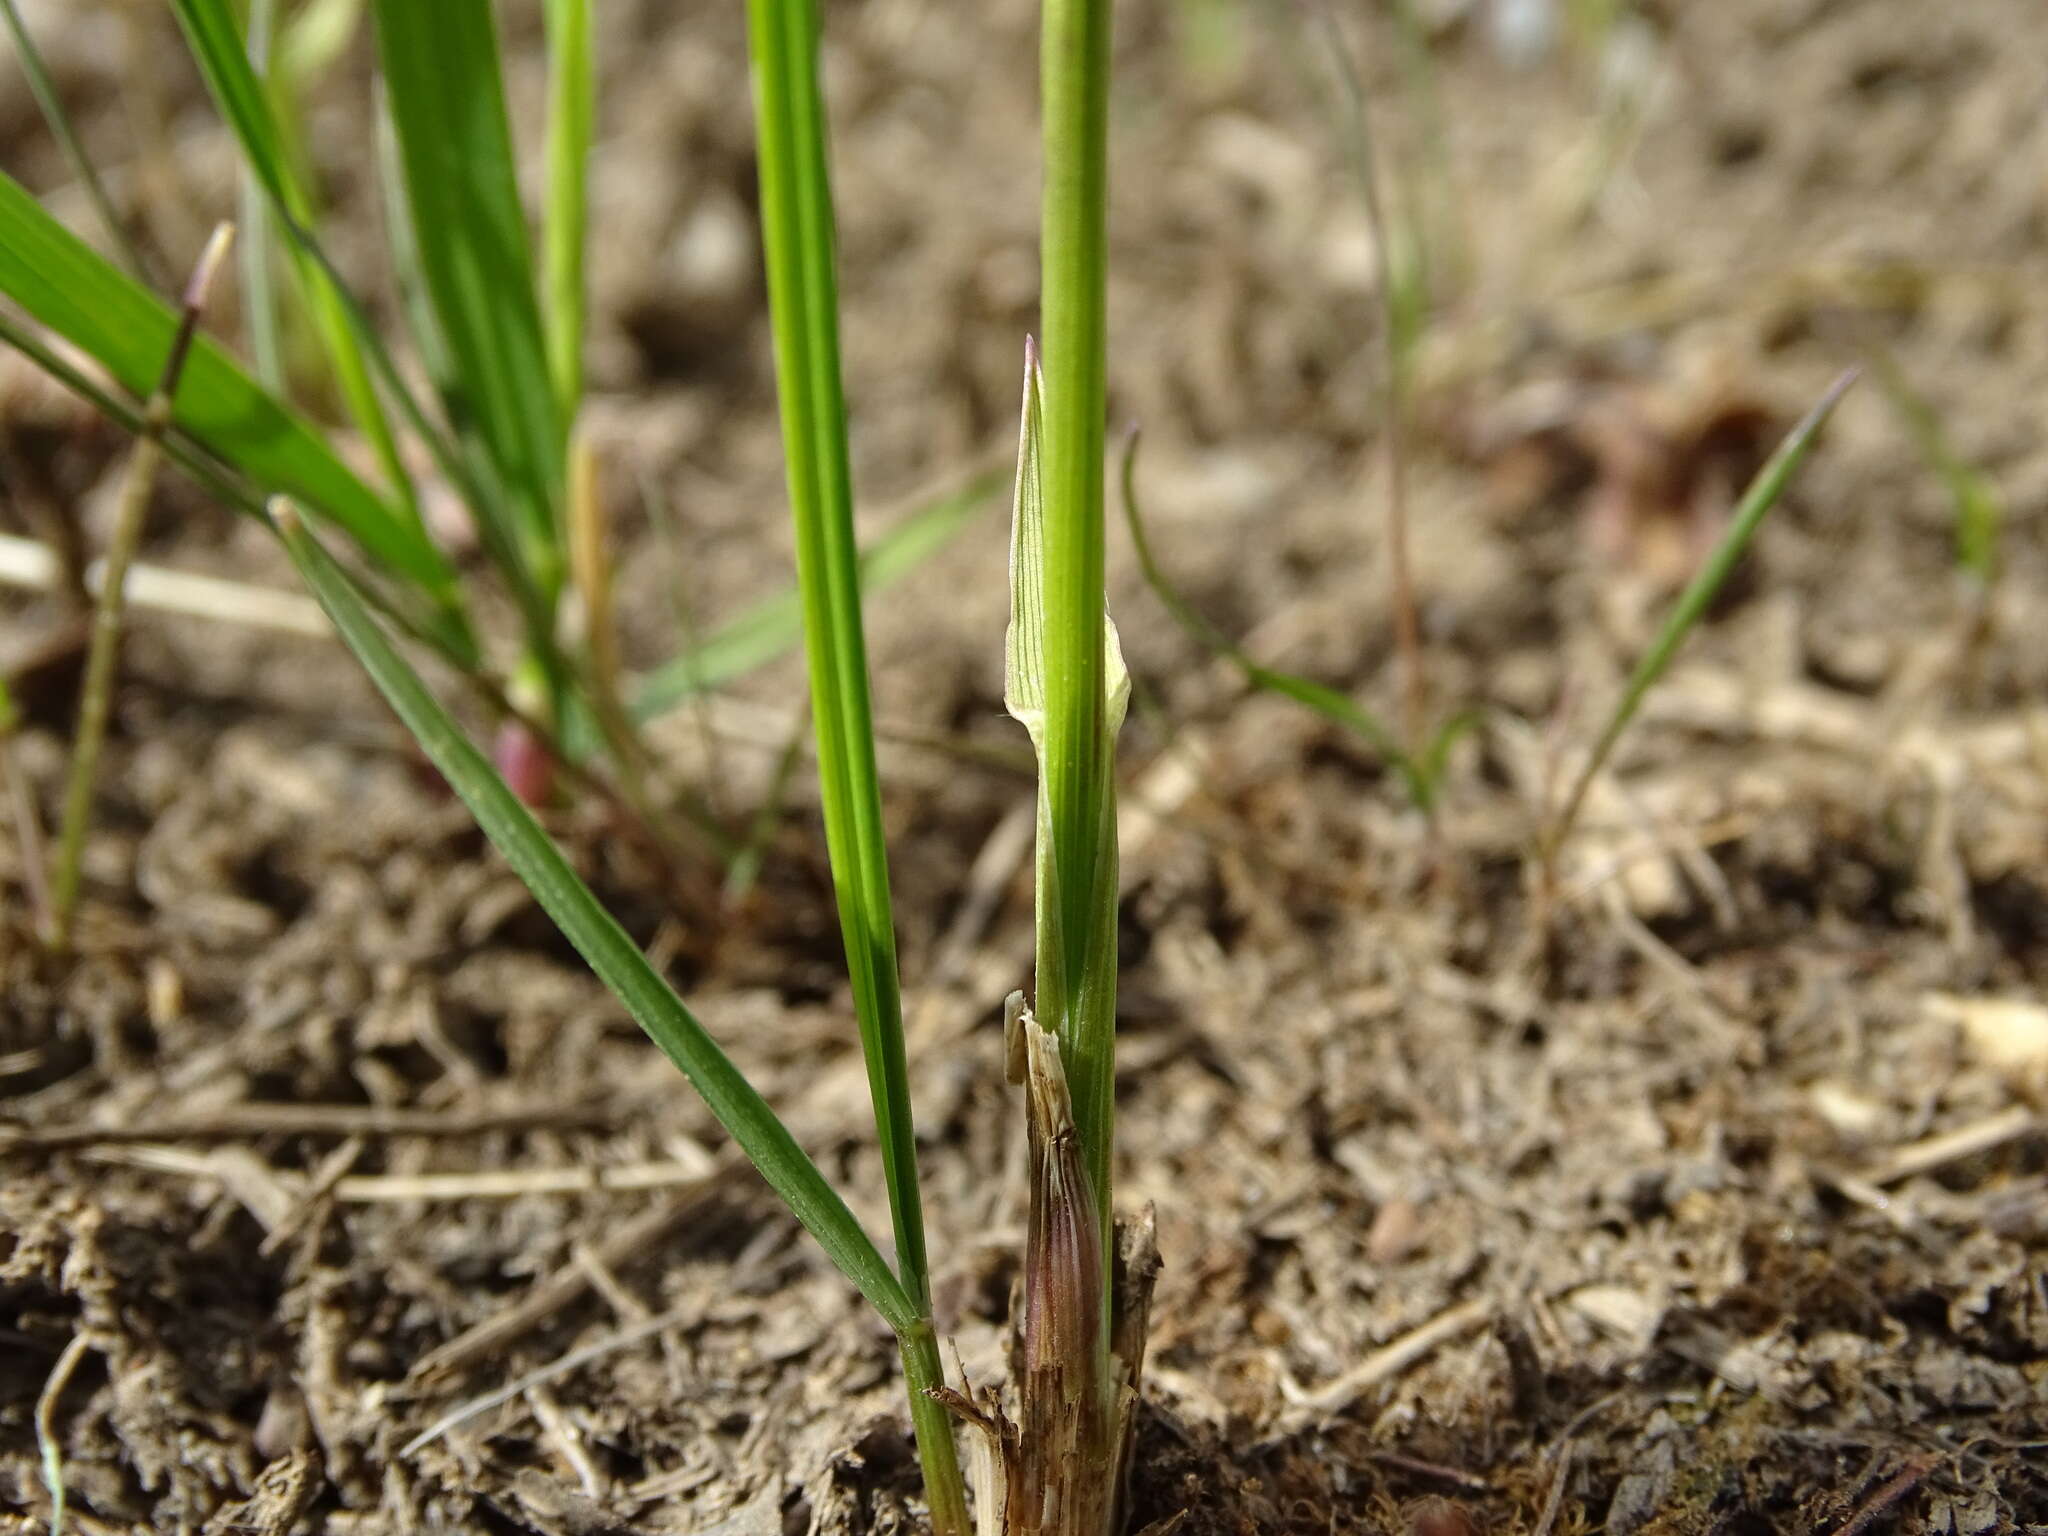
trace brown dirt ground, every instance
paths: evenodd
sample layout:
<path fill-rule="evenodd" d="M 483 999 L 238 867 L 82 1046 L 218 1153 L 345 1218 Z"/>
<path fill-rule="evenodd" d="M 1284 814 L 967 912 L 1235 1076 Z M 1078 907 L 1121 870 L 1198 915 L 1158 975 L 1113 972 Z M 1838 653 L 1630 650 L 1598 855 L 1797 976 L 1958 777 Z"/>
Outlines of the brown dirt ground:
<path fill-rule="evenodd" d="M 1451 169 L 1431 196 L 1439 252 L 1464 253 L 1422 342 L 1413 521 L 1433 698 L 1486 712 L 1455 754 L 1434 839 L 1357 742 L 1206 662 L 1113 550 L 1113 601 L 1144 698 L 1128 732 L 1121 1197 L 1157 1203 L 1164 1256 L 1138 1502 L 1193 1532 L 1995 1532 L 2048 1527 L 2048 1023 L 2034 991 L 2048 968 L 2048 447 L 2041 438 L 2048 160 L 2032 0 L 1731 0 L 1637 8 L 1628 45 L 1653 84 L 1638 122 L 1602 113 L 1597 71 L 1567 47 L 1517 69 L 1455 5 L 1432 43 L 1448 152 L 1438 158 L 1385 16 L 1345 12 L 1390 153 Z M 860 1531 L 910 1528 L 915 1484 L 888 1341 L 493 859 L 330 643 L 145 616 L 128 653 L 76 968 L 52 974 L 25 939 L 19 850 L 0 842 L 0 1531 L 47 1520 L 32 1420 L 68 1344 L 74 1369 L 48 1404 L 79 1531 Z M 1393 708 L 1375 409 L 1376 281 L 1311 9 L 1133 0 L 1118 8 L 1114 409 L 1148 429 L 1145 484 L 1164 558 L 1204 612 L 1263 656 Z M 751 202 L 740 7 L 607 4 L 594 411 L 637 549 L 624 564 L 630 648 L 644 662 L 672 647 L 675 587 L 710 622 L 789 580 Z M 829 17 L 857 471 L 874 520 L 1004 447 L 1034 291 L 1033 6 L 866 0 Z M 873 610 L 916 1078 L 945 1323 L 984 1380 L 995 1358 L 1021 1224 L 1020 1133 L 1001 1079 L 997 1004 L 1028 967 L 1029 895 L 1013 832 L 1030 790 L 999 702 L 1004 539 L 995 511 Z M 819 839 L 800 775 L 751 897 L 722 907 L 710 861 L 665 882 L 593 811 L 558 815 L 564 840 L 868 1218 L 879 1195 Z M 1582 747 L 1732 482 L 1837 368 L 1882 343 L 2009 502 L 2005 575 L 1986 611 L 1952 575 L 1947 499 L 1876 388 L 1853 396 L 1755 556 L 1624 746 L 1573 847 L 1553 940 L 1537 942 L 1525 856 L 1545 765 Z M 230 159 L 159 7 L 30 6 L 123 201 L 171 267 L 231 203 Z M 12 372 L 1 419 L 11 532 L 76 513 L 98 538 L 118 442 Z M 801 680 L 785 661 L 663 739 L 737 824 L 762 801 Z M 57 606 L 10 596 L 0 638 L 37 714 L 21 761 L 52 810 L 66 694 Z M 150 558 L 287 585 L 256 531 L 167 487 Z M 364 208 L 359 59 L 316 105 L 314 142 L 342 206 Z M 86 220 L 11 68 L 0 85 L 7 167 Z M 662 1188 L 536 1192 L 545 1172 L 647 1166 Z M 683 530 L 667 557 L 627 492 L 638 474 L 662 486 Z M 472 1398 L 517 1390 L 417 1450 L 408 1441 Z M 375 251 L 367 216 L 339 237 L 351 265 Z M 517 1175 L 492 1194 L 422 1180 Z M 514 29 L 531 96 L 532 18 Z"/>

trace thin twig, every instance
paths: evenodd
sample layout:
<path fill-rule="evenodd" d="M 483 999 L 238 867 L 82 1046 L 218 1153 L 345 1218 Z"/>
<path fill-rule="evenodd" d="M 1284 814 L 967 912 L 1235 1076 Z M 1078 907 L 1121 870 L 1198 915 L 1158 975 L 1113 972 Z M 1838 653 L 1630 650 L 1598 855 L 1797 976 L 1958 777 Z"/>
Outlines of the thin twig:
<path fill-rule="evenodd" d="M 589 1266 L 573 1261 L 562 1266 L 501 1311 L 420 1358 L 408 1376 L 415 1385 L 443 1377 L 494 1353 L 582 1296 L 592 1285 Z M 616 1265 L 645 1253 L 703 1210 L 704 1204 L 744 1163 L 736 1154 L 727 1152 L 712 1172 L 651 1210 L 615 1229 L 594 1251 L 605 1266 Z"/>
<path fill-rule="evenodd" d="M 1896 1182 L 1992 1149 L 2038 1129 L 2048 1128 L 2048 1121 L 2026 1105 L 2018 1105 L 1953 1131 L 1942 1133 L 1902 1146 L 1862 1176 L 1868 1183 L 1880 1186 Z"/>
<path fill-rule="evenodd" d="M 123 601 L 133 607 L 325 639 L 334 633 L 317 603 L 303 594 L 135 561 L 128 569 Z M 60 558 L 42 542 L 10 535 L 0 535 L 0 584 L 41 591 L 57 590 L 64 581 Z M 106 561 L 95 561 L 82 572 L 85 589 L 95 597 L 105 590 Z"/>
<path fill-rule="evenodd" d="M 606 1484 L 582 1442 L 582 1437 L 564 1409 L 544 1385 L 535 1384 L 525 1391 L 527 1404 L 561 1458 L 575 1473 L 586 1495 L 594 1500 L 604 1496 Z"/>
<path fill-rule="evenodd" d="M 38 1128 L 0 1123 L 0 1152 L 61 1150 L 98 1145 L 161 1142 L 227 1140 L 265 1135 L 467 1136 L 492 1132 L 608 1125 L 614 1117 L 598 1106 L 527 1106 L 467 1112 L 443 1112 L 380 1106 L 272 1103 L 244 1103 L 190 1116 L 111 1125 L 77 1124 Z"/>
<path fill-rule="evenodd" d="M 1892 1477 L 1872 1493 L 1854 1515 L 1833 1536 L 1860 1536 L 1880 1517 L 1921 1483 L 1940 1462 L 1940 1457 L 1924 1455 L 1911 1460 Z"/>
<path fill-rule="evenodd" d="M 439 1203 L 483 1199 L 513 1199 L 539 1195 L 577 1195 L 634 1193 L 697 1184 L 716 1167 L 708 1152 L 693 1159 L 611 1165 L 560 1166 L 430 1174 L 355 1175 L 347 1173 L 351 1149 L 359 1156 L 362 1142 L 357 1136 L 317 1168 L 302 1192 L 285 1191 L 282 1181 L 272 1180 L 296 1204 L 278 1225 L 296 1231 L 319 1200 L 328 1197 L 343 1204 Z M 223 1180 L 222 1153 L 196 1154 L 162 1142 L 85 1149 L 88 1161 L 202 1179 Z M 272 1250 L 284 1241 L 273 1230 Z M 0 1138 L 0 1151 L 15 1144 Z M 1 1072 L 8 1058 L 0 1058 Z"/>
<path fill-rule="evenodd" d="M 1416 1478 L 1440 1482 L 1467 1492 L 1484 1493 L 1493 1491 L 1493 1484 L 1485 1478 L 1462 1469 L 1393 1451 L 1374 1450 L 1366 1453 L 1374 1463 Z"/>
<path fill-rule="evenodd" d="M 539 1194 L 575 1194 L 637 1192 L 692 1184 L 707 1177 L 713 1162 L 707 1155 L 700 1160 L 509 1170 L 488 1170 L 469 1173 L 349 1176 L 340 1180 L 334 1191 L 336 1198 L 350 1204 L 464 1200 L 482 1198 L 515 1198 Z"/>
<path fill-rule="evenodd" d="M 570 578 L 583 606 L 585 675 L 591 708 L 616 769 L 619 800 L 657 846 L 657 852 L 673 876 L 688 868 L 689 856 L 652 794 L 646 749 L 624 700 L 613 594 L 611 541 L 595 450 L 587 434 L 579 432 L 570 444 L 567 508 Z"/>
<path fill-rule="evenodd" d="M 51 950 L 62 953 L 70 947 L 78 896 L 84 844 L 91 817 L 94 782 L 105 734 L 123 625 L 125 584 L 164 454 L 164 439 L 172 424 L 174 397 L 203 312 L 211 282 L 232 240 L 233 225 L 219 224 L 194 269 L 184 295 L 180 318 L 155 388 L 144 409 L 142 435 L 136 440 L 123 475 L 115 522 L 106 557 L 106 574 L 97 609 L 66 791 L 52 890 L 52 917 L 45 938 Z"/>
<path fill-rule="evenodd" d="M 400 1457 L 409 1457 L 467 1421 L 538 1386 L 557 1379 L 593 1361 L 647 1339 L 672 1326 L 693 1321 L 701 1307 L 694 1303 L 666 1312 L 569 1353 L 490 1392 L 469 1400 L 422 1431 L 400 1449 Z"/>
<path fill-rule="evenodd" d="M 1288 1375 L 1281 1375 L 1280 1385 L 1292 1408 L 1286 1419 L 1299 1425 L 1342 1411 L 1371 1389 L 1398 1375 L 1433 1350 L 1484 1321 L 1492 1312 L 1491 1302 L 1482 1298 L 1453 1307 L 1367 1356 L 1355 1366 L 1316 1389 L 1304 1389 Z"/>
<path fill-rule="evenodd" d="M 359 1136 L 348 1139 L 327 1156 L 316 1169 L 304 1194 L 281 1221 L 265 1236 L 259 1248 L 259 1256 L 269 1257 L 279 1252 L 313 1221 L 317 1215 L 330 1208 L 338 1186 L 366 1150 L 366 1139 Z"/>
<path fill-rule="evenodd" d="M 1565 1438 L 1558 1444 L 1555 1454 L 1556 1463 L 1540 1516 L 1530 1536 L 1548 1536 L 1555 1527 L 1561 1508 L 1564 1494 L 1573 1468 L 1574 1442 Z"/>

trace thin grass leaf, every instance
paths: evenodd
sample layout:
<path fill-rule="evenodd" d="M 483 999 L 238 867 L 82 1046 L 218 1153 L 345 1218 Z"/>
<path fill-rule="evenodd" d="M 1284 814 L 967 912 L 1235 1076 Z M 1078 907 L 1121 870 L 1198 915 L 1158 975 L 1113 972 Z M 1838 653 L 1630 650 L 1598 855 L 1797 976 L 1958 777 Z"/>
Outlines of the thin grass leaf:
<path fill-rule="evenodd" d="M 793 589 L 766 600 L 736 616 L 685 655 L 674 657 L 641 678 L 633 694 L 632 714 L 641 724 L 657 719 L 701 694 L 719 689 L 787 653 L 801 642 L 803 620 L 802 599 Z M 991 472 L 917 510 L 860 553 L 860 581 L 864 595 L 882 592 L 919 567 L 983 509 L 1004 481 L 1001 472 Z"/>
<path fill-rule="evenodd" d="M 0 313 L 0 342 L 20 352 L 42 370 L 132 436 L 143 432 L 143 412 L 129 402 L 115 397 L 48 345 L 39 335 Z M 198 484 L 222 504 L 252 516 L 262 515 L 262 497 L 208 454 L 176 432 L 165 438 L 166 454 Z"/>
<path fill-rule="evenodd" d="M 1172 582 L 1158 560 L 1142 518 L 1136 489 L 1137 433 L 1132 433 L 1125 444 L 1120 476 L 1125 519 L 1144 580 L 1178 623 L 1198 642 L 1236 667 L 1251 687 L 1291 699 L 1360 738 L 1396 772 L 1416 809 L 1427 812 L 1433 809 L 1442 766 L 1456 740 L 1478 718 L 1468 712 L 1452 718 L 1432 740 L 1421 762 L 1402 749 L 1394 733 L 1381 719 L 1341 690 L 1259 663 L 1203 616 Z"/>
<path fill-rule="evenodd" d="M 1478 708 L 1466 708 L 1458 711 L 1442 724 L 1417 756 L 1414 766 L 1415 775 L 1428 789 L 1430 801 L 1418 807 L 1427 811 L 1433 806 L 1440 791 L 1451 753 L 1459 742 L 1482 724 L 1485 717 Z"/>
<path fill-rule="evenodd" d="M 1059 873 L 1052 862 L 1053 834 L 1045 762 L 1047 715 L 1045 579 L 1046 548 L 1043 472 L 1043 379 L 1034 344 L 1028 337 L 1010 552 L 1011 606 L 1005 641 L 1005 707 L 1025 728 L 1040 763 L 1037 834 L 1035 987 L 1040 993 L 1062 999 L 1085 984 L 1085 977 L 1075 976 L 1070 984 L 1066 949 L 1061 940 L 1062 909 L 1053 896 Z M 1113 734 L 1122 726 L 1132 687 L 1115 625 L 1104 615 L 1105 727 Z M 1101 906 L 1106 871 L 1108 896 L 1114 897 L 1115 861 L 1113 856 L 1100 864 L 1093 907 Z"/>
<path fill-rule="evenodd" d="M 381 614 L 409 637 L 432 649 L 460 674 L 481 686 L 488 681 L 480 671 L 481 657 L 467 628 L 447 623 L 448 614 L 419 608 L 413 588 L 403 587 L 396 594 L 372 590 L 367 594 Z M 108 393 L 35 334 L 0 313 L 0 344 L 10 346 L 132 436 L 141 436 L 145 427 L 144 412 Z M 165 453 L 194 483 L 224 506 L 252 517 L 266 516 L 262 494 L 227 466 L 175 431 L 163 438 Z"/>
<path fill-rule="evenodd" d="M 287 504 L 274 513 L 278 530 L 300 573 L 396 713 L 544 909 L 658 1047 L 687 1075 L 712 1112 L 839 1269 L 900 1333 L 919 1327 L 918 1311 L 870 1237 L 779 1119 L 576 874 L 532 816 L 445 711 L 370 615 L 348 577 Z"/>
<path fill-rule="evenodd" d="M 815 0 L 748 0 L 748 26 L 756 115 L 761 213 L 789 499 L 794 528 L 821 797 L 831 870 L 898 1251 L 898 1275 L 921 1314 L 929 1316 L 930 1291 L 867 663 L 840 357 L 834 219 L 827 154 L 827 129 L 818 68 L 820 20 Z M 968 1517 L 948 1412 L 931 1394 L 944 1385 L 933 1340 L 919 1349 L 906 1340 L 904 1358 L 911 1413 L 935 1532 L 965 1536 Z"/>
<path fill-rule="evenodd" d="M 274 102 L 252 63 L 256 24 L 273 0 L 257 0 L 247 41 L 240 35 L 227 0 L 173 0 L 175 13 L 220 112 L 236 138 L 247 163 L 245 169 L 266 195 L 256 204 L 281 224 L 294 271 L 350 415 L 362 430 L 408 517 L 418 519 L 416 494 L 372 376 L 368 353 L 375 347 L 355 305 L 344 292 L 320 248 L 314 226 L 311 198 L 295 168 L 296 155 Z"/>
<path fill-rule="evenodd" d="M 84 149 L 38 49 L 19 12 L 16 0 L 0 0 L 0 14 L 13 40 L 25 76 L 45 122 L 87 194 L 130 275 L 141 282 L 148 282 L 150 273 L 140 251 L 117 213 L 94 164 Z"/>
<path fill-rule="evenodd" d="M 451 364 L 449 416 L 482 444 L 497 481 L 472 508 L 478 517 L 502 521 L 531 578 L 550 605 L 565 575 L 558 508 L 564 479 L 566 430 L 551 381 L 506 110 L 495 20 L 490 0 L 377 0 L 374 11 L 388 106 L 399 149 L 421 279 Z"/>
<path fill-rule="evenodd" d="M 565 421 L 573 421 L 582 400 L 586 297 L 584 267 L 588 219 L 588 160 L 595 130 L 595 74 L 592 0 L 546 0 L 545 16 L 549 51 L 548 195 L 545 213 L 545 324 L 550 366 L 559 409 Z"/>
<path fill-rule="evenodd" d="M 831 201 L 815 62 L 818 20 L 810 0 L 754 0 L 748 12 L 755 79 L 763 230 L 790 503 L 795 531 L 800 595 L 828 849 L 882 1154 L 897 1231 L 899 1271 L 912 1297 L 928 1302 L 928 1284 L 878 774 L 876 769 L 840 370 Z"/>
<path fill-rule="evenodd" d="M 1893 358 L 1880 351 L 1877 356 L 1877 379 L 1885 395 L 1906 424 L 1921 455 L 1941 481 L 1949 497 L 1953 517 L 1955 562 L 1980 588 L 1988 589 L 1996 579 L 2005 509 L 2002 496 L 1989 477 L 1957 455 L 1942 423 L 1927 399 L 1915 390 Z"/>
<path fill-rule="evenodd" d="M 202 337 L 195 346 L 179 393 L 176 426 L 211 454 L 253 480 L 264 492 L 288 494 L 348 533 L 378 564 L 418 585 L 453 615 L 456 596 L 452 571 L 419 524 L 374 492 L 339 460 L 316 431 L 252 380 L 211 341 Z M 135 398 L 147 396 L 178 321 L 169 306 L 119 271 L 56 222 L 18 183 L 0 174 L 0 290 L 36 320 L 94 359 Z"/>
<path fill-rule="evenodd" d="M 1672 606 L 1658 632 L 1633 671 L 1615 707 L 1545 840 L 1546 854 L 1553 856 L 1570 832 L 1592 782 L 1645 699 L 1729 579 L 1768 512 L 1776 504 L 1844 394 L 1855 381 L 1858 370 L 1850 369 L 1838 377 L 1812 409 L 1789 433 L 1749 485 L 1715 548 Z"/>

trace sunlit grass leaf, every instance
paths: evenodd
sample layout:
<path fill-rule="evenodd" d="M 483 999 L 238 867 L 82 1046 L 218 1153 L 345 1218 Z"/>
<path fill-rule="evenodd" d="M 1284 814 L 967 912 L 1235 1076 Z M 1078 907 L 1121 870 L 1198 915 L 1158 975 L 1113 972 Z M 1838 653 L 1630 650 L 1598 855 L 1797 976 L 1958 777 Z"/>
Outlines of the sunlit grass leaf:
<path fill-rule="evenodd" d="M 295 86 L 322 73 L 339 59 L 356 33 L 362 17 L 363 0 L 308 0 L 294 9 L 278 38 L 275 56 L 277 67 Z"/>
<path fill-rule="evenodd" d="M 379 628 L 345 573 L 288 507 L 279 505 L 275 519 L 287 549 L 307 583 L 392 708 L 543 908 L 658 1047 L 684 1072 L 723 1126 L 824 1250 L 893 1327 L 909 1330 L 919 1322 L 915 1307 L 871 1238 L 765 1101 L 727 1057 L 579 877 L 534 818 L 429 691 L 417 673 Z"/>
<path fill-rule="evenodd" d="M 558 592 L 564 571 L 558 509 L 566 460 L 566 429 L 551 382 L 505 103 L 496 26 L 490 0 L 376 0 L 377 37 L 391 121 L 396 134 L 419 271 L 449 363 L 450 417 L 479 440 L 511 509 L 507 520 L 532 578 L 545 595 Z M 487 495 L 477 515 L 498 519 L 508 515 Z"/>
<path fill-rule="evenodd" d="M 418 523 L 381 497 L 343 464 L 314 429 L 252 380 L 210 340 L 197 340 L 177 398 L 176 426 L 266 492 L 288 494 L 347 532 L 377 562 L 452 606 L 453 580 L 450 568 Z M 37 321 L 91 357 L 136 399 L 148 394 L 178 322 L 170 306 L 112 266 L 48 215 L 18 183 L 0 175 L 0 290 Z"/>

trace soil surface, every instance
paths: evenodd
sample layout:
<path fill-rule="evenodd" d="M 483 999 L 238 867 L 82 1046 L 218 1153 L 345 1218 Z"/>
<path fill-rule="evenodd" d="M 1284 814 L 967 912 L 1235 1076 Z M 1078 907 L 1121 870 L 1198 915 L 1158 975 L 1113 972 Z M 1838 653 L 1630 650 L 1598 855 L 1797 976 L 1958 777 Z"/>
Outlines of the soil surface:
<path fill-rule="evenodd" d="M 1413 358 L 1408 497 L 1430 719 L 1470 709 L 1430 822 L 1370 747 L 1287 699 L 1257 694 L 1171 620 L 1117 534 L 1111 600 L 1141 692 L 1125 737 L 1120 1203 L 1156 1205 L 1163 1258 L 1137 1488 L 1140 1524 L 1185 1512 L 1181 1532 L 1982 1533 L 2048 1527 L 2048 544 L 2045 16 L 2034 0 L 1754 0 L 1625 6 L 1605 40 L 1528 31 L 1546 5 L 1431 4 L 1418 39 L 1375 6 L 1335 8 L 1369 102 L 1385 197 L 1431 291 Z M 532 904 L 327 638 L 140 611 L 119 690 L 75 963 L 37 954 L 13 820 L 0 846 L 0 1532 L 47 1526 L 41 1436 L 60 1458 L 73 1531 L 870 1532 L 921 1521 L 891 1343 Z M 1129 0 L 1118 8 L 1112 291 L 1114 413 L 1146 430 L 1139 482 L 1163 564 L 1203 615 L 1258 656 L 1402 717 L 1388 581 L 1379 280 L 1325 8 Z M 622 530 L 625 645 L 640 667 L 791 582 L 757 250 L 741 7 L 605 4 L 592 409 Z M 857 475 L 871 533 L 1008 453 L 1036 284 L 1035 9 L 1023 0 L 868 0 L 827 9 Z M 1021 1122 L 1001 1070 L 1000 999 L 1029 978 L 1028 755 L 999 701 L 1006 548 L 1001 498 L 870 611 L 940 1321 L 978 1381 L 996 1375 L 1022 1223 Z M 876 1231 L 887 1225 L 808 769 L 777 791 L 802 675 L 787 657 L 656 731 L 676 781 L 762 856 L 744 889 L 706 847 L 663 865 L 590 799 L 549 813 L 565 845 Z M 233 157 L 160 6 L 25 4 L 119 202 L 169 273 L 233 205 Z M 1543 903 L 1537 829 L 1746 475 L 1839 368 L 1876 362 L 1589 799 Z M 103 539 L 121 441 L 8 358 L 0 414 L 7 532 Z M 75 617 L 57 598 L 9 594 L 0 645 L 30 719 L 16 755 L 50 823 L 77 671 Z M 342 262 L 380 294 L 362 39 L 309 106 Z M 1952 497 L 1884 386 L 1888 358 L 2006 505 L 2000 572 L 1988 592 L 1957 572 Z M 167 483 L 145 558 L 280 589 L 292 582 L 261 532 Z M 83 230 L 92 218 L 12 67 L 0 79 L 6 164 Z M 513 7 L 519 119 L 537 119 L 538 25 Z"/>

